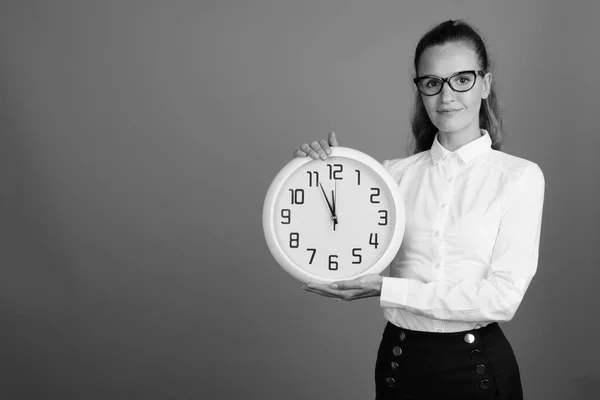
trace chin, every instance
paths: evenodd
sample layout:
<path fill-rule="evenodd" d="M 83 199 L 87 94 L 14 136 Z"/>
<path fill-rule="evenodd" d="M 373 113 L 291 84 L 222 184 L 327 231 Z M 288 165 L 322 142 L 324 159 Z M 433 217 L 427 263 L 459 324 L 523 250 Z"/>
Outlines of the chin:
<path fill-rule="evenodd" d="M 437 118 L 434 125 L 437 127 L 439 131 L 449 133 L 461 131 L 468 127 L 472 121 L 464 116 L 456 116 L 452 118 Z"/>
<path fill-rule="evenodd" d="M 439 131 L 449 133 L 456 132 L 464 129 L 468 124 L 460 123 L 455 123 L 447 121 L 446 121 L 441 122 L 437 123 L 439 124 L 435 124 Z"/>

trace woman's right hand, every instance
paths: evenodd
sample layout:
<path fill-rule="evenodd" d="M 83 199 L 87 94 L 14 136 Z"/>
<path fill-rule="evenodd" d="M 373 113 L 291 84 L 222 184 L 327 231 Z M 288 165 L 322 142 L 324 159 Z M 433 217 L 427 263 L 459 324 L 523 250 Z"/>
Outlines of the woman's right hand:
<path fill-rule="evenodd" d="M 319 159 L 326 160 L 327 156 L 331 154 L 331 150 L 330 147 L 335 147 L 339 145 L 335 136 L 335 132 L 330 132 L 328 137 L 328 141 L 322 139 L 318 141 L 314 141 L 309 144 L 305 143 L 302 145 L 300 149 L 294 151 L 294 157 L 304 157 L 309 156 L 314 159 Z"/>

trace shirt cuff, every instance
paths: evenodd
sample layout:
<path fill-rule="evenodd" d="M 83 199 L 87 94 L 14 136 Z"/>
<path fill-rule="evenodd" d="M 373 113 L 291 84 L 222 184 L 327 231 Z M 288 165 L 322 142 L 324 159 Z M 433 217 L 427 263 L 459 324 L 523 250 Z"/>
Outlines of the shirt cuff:
<path fill-rule="evenodd" d="M 391 307 L 400 308 L 407 305 L 409 283 L 409 279 L 387 277 L 383 277 L 380 298 L 380 307 Z"/>

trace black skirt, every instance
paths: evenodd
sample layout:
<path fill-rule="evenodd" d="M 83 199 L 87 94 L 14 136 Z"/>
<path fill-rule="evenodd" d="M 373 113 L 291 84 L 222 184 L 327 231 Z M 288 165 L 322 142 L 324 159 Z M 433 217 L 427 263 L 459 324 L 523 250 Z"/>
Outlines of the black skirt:
<path fill-rule="evenodd" d="M 483 328 L 460 332 L 448 333 L 420 332 L 397 327 L 388 322 L 385 328 L 379 349 L 375 368 L 376 400 L 393 399 L 484 399 L 519 400 L 523 398 L 519 369 L 511 346 L 497 323 L 492 323 Z"/>

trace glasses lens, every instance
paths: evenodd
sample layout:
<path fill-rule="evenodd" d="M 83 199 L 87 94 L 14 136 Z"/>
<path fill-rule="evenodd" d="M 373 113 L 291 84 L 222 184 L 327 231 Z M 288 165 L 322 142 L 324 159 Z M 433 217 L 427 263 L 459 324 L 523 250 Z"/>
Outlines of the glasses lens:
<path fill-rule="evenodd" d="M 419 91 L 427 95 L 433 95 L 437 94 L 440 90 L 443 83 L 441 79 L 432 77 L 425 77 L 420 79 L 418 85 Z"/>
<path fill-rule="evenodd" d="M 474 86 L 475 82 L 476 74 L 471 71 L 467 72 L 464 72 L 451 77 L 450 81 L 450 85 L 453 90 L 460 92 L 468 91 Z"/>

